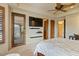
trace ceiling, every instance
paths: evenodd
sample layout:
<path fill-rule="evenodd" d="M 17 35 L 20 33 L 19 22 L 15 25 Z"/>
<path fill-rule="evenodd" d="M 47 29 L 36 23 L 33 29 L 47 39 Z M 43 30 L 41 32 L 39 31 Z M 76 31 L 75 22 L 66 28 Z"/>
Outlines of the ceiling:
<path fill-rule="evenodd" d="M 8 4 L 11 6 L 19 8 L 33 12 L 41 14 L 50 16 L 54 16 L 54 14 L 52 14 L 56 11 L 49 11 L 47 10 L 51 10 L 55 8 L 56 4 L 57 3 L 17 3 L 15 4 Z M 77 3 L 74 8 L 69 8 L 68 11 L 72 11 L 71 10 L 79 8 L 79 4 Z M 61 3 L 63 4 L 67 4 L 68 5 L 70 3 Z M 56 13 L 58 14 L 62 12 L 60 11 L 58 12 Z M 64 12 L 62 13 L 67 13 L 65 12 Z"/>

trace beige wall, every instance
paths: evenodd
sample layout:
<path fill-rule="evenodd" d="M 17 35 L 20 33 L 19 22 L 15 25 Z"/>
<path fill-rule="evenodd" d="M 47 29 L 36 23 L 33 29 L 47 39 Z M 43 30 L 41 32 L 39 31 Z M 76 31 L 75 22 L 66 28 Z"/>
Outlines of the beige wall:
<path fill-rule="evenodd" d="M 75 33 L 79 33 L 79 13 L 75 13 L 77 14 L 74 14 L 66 16 L 66 34 L 67 38 L 70 36 L 68 35 L 73 35 Z"/>
<path fill-rule="evenodd" d="M 8 50 L 8 46 L 9 34 L 9 29 L 8 31 L 9 27 L 8 25 L 9 25 L 8 21 L 9 23 L 9 14 L 8 5 L 6 4 L 0 4 L 0 6 L 6 7 L 5 8 L 5 43 L 4 44 L 0 44 L 0 55 L 2 55 L 6 54 Z"/>

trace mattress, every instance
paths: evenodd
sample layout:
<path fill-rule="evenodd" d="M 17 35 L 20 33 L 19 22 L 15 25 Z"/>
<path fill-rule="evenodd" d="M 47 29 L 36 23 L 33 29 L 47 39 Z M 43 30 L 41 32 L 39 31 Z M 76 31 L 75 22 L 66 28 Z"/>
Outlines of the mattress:
<path fill-rule="evenodd" d="M 37 45 L 34 52 L 34 55 L 37 55 L 37 52 L 39 52 L 45 55 L 46 56 L 79 56 L 79 40 L 75 40 L 63 39 L 61 40 L 57 38 L 55 39 L 42 41 L 39 43 Z"/>

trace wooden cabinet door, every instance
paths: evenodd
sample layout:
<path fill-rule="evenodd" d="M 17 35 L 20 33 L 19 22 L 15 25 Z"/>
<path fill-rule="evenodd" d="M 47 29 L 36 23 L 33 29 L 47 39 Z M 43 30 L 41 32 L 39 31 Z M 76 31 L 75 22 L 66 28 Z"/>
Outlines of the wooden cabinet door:
<path fill-rule="evenodd" d="M 54 38 L 54 24 L 55 24 L 54 20 L 51 20 L 50 23 L 50 38 Z"/>
<path fill-rule="evenodd" d="M 45 21 L 44 22 L 44 39 L 48 39 L 48 20 L 47 20 Z"/>

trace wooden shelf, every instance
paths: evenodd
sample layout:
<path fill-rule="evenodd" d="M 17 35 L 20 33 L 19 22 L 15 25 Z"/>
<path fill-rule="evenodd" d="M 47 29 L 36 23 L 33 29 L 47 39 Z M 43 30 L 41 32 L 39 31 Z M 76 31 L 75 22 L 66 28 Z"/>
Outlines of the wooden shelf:
<path fill-rule="evenodd" d="M 32 38 L 38 38 L 43 36 L 32 36 L 34 37 L 29 37 Z"/>

